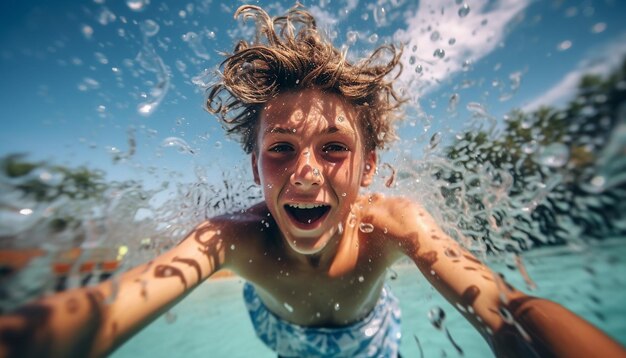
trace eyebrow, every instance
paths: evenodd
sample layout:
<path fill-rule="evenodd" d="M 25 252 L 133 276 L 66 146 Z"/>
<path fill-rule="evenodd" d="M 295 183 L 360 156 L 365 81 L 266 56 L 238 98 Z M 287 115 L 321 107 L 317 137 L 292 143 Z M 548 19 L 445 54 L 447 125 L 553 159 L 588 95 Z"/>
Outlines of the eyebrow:
<path fill-rule="evenodd" d="M 269 128 L 266 132 L 267 133 L 291 134 L 297 134 L 297 130 L 296 132 L 294 128 L 288 128 L 276 126 L 276 127 Z M 345 130 L 333 125 L 325 129 L 322 133 L 323 134 L 331 134 L 339 132 L 348 132 Z"/>

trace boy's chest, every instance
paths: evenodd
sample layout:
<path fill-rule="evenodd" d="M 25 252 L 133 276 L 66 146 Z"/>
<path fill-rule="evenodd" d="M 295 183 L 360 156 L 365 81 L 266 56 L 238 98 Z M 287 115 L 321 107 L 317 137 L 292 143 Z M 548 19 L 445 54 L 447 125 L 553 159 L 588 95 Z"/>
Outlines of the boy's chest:
<path fill-rule="evenodd" d="M 369 261 L 357 263 L 353 268 L 340 276 L 334 277 L 323 270 L 300 270 L 286 263 L 269 260 L 256 265 L 256 269 L 240 272 L 241 276 L 254 284 L 261 299 L 267 308 L 276 315 L 290 322 L 306 326 L 341 326 L 355 322 L 367 315 L 375 305 L 379 298 L 386 272 L 386 265 L 376 262 Z"/>

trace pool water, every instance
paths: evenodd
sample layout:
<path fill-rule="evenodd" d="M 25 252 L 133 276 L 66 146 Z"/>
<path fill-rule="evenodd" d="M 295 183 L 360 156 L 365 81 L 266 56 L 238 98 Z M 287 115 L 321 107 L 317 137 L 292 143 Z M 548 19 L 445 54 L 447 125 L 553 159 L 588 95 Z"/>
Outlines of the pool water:
<path fill-rule="evenodd" d="M 251 325 L 241 296 L 243 281 L 237 278 L 209 280 L 199 287 L 169 313 L 161 317 L 130 340 L 113 354 L 113 358 L 148 357 L 273 357 L 277 356 L 257 339 Z M 623 304 L 626 300 L 626 278 L 621 273 L 626 271 L 626 242 L 619 238 L 587 247 L 583 251 L 573 252 L 568 248 L 545 248 L 525 253 L 524 260 L 529 275 L 538 287 L 531 293 L 525 286 L 525 282 L 517 270 L 512 270 L 499 263 L 489 265 L 495 270 L 504 274 L 509 282 L 529 293 L 556 301 L 588 320 L 620 342 L 626 345 L 626 309 Z M 401 352 L 405 357 L 461 356 L 442 330 L 437 330 L 428 320 L 428 312 L 435 307 L 441 307 L 446 313 L 444 325 L 465 357 L 488 357 L 493 355 L 487 344 L 468 322 L 430 286 L 417 269 L 407 264 L 394 266 L 398 279 L 388 281 L 400 301 L 403 314 L 403 337 Z M 415 341 L 415 335 L 419 340 L 422 352 Z"/>

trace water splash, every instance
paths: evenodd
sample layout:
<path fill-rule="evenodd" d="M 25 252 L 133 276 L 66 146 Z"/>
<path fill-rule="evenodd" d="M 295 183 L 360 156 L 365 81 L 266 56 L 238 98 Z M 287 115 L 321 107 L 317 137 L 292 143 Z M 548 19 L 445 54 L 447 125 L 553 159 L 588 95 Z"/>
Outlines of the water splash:
<path fill-rule="evenodd" d="M 431 308 L 428 313 L 428 318 L 430 322 L 436 329 L 440 330 L 444 328 L 445 315 L 445 311 L 441 308 L 437 306 Z"/>
<path fill-rule="evenodd" d="M 434 51 L 433 56 L 434 57 L 441 59 L 443 59 L 445 56 L 445 50 L 440 48 L 439 48 Z"/>
<path fill-rule="evenodd" d="M 126 0 L 126 4 L 131 10 L 139 12 L 143 11 L 150 3 L 150 0 Z"/>
<path fill-rule="evenodd" d="M 149 19 L 148 19 L 143 22 L 140 25 L 142 33 L 147 37 L 152 37 L 156 35 L 159 32 L 160 28 L 159 24 L 153 20 Z"/>
<path fill-rule="evenodd" d="M 360 231 L 364 233 L 372 233 L 374 230 L 374 226 L 370 223 L 360 223 L 359 228 Z"/>
<path fill-rule="evenodd" d="M 538 152 L 535 158 L 538 164 L 548 167 L 554 168 L 558 168 L 562 167 L 566 165 L 569 159 L 569 148 L 562 143 L 554 143 L 547 146 L 541 147 Z"/>
<path fill-rule="evenodd" d="M 167 137 L 162 141 L 161 146 L 164 147 L 169 147 L 176 148 L 179 152 L 184 153 L 192 154 L 192 155 L 196 154 L 195 152 L 189 144 L 184 140 L 180 138 L 176 137 Z"/>
<path fill-rule="evenodd" d="M 293 313 L 294 311 L 293 307 L 286 302 L 284 302 L 283 306 L 284 306 L 286 310 L 290 313 Z"/>
<path fill-rule="evenodd" d="M 148 41 L 149 37 L 145 35 L 142 48 L 136 57 L 135 61 L 138 62 L 141 67 L 147 71 L 152 72 L 156 75 L 157 81 L 155 85 L 150 90 L 148 95 L 146 95 L 147 101 L 140 103 L 137 107 L 137 112 L 143 116 L 149 116 L 154 113 L 165 97 L 170 87 L 170 74 L 162 59 L 157 55 L 156 51 L 150 42 Z"/>
<path fill-rule="evenodd" d="M 206 34 L 202 33 L 198 34 L 192 31 L 182 34 L 182 40 L 187 43 L 192 50 L 196 56 L 204 60 L 210 60 L 211 56 L 209 54 L 207 49 L 203 43 L 204 35 Z"/>
<path fill-rule="evenodd" d="M 466 17 L 470 12 L 470 9 L 469 5 L 465 4 L 464 4 L 459 8 L 458 12 L 458 16 L 461 18 L 462 18 Z"/>

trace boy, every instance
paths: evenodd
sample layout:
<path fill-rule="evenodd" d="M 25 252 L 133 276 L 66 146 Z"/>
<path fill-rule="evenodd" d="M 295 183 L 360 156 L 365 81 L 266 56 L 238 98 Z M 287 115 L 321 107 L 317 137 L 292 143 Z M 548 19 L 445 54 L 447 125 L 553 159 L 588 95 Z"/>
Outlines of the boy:
<path fill-rule="evenodd" d="M 376 150 L 393 139 L 393 114 L 402 102 L 386 79 L 399 62 L 400 53 L 392 47 L 379 48 L 367 61 L 351 66 L 340 52 L 318 34 L 311 14 L 296 7 L 282 17 L 271 19 L 257 6 L 242 6 L 236 14 L 257 19 L 257 44 L 239 43 L 224 63 L 223 80 L 210 89 L 207 108 L 221 117 L 230 132 L 240 136 L 245 152 L 250 153 L 254 181 L 263 188 L 264 201 L 241 212 L 219 216 L 200 224 L 179 245 L 150 262 L 122 274 L 117 281 L 47 297 L 0 319 L 0 356 L 97 356 L 107 354 L 170 307 L 219 269 L 229 269 L 248 281 L 243 294 L 258 336 L 280 356 L 397 357 L 400 335 L 398 302 L 384 284 L 386 269 L 404 255 L 412 259 L 428 280 L 482 333 L 498 355 L 626 356 L 621 346 L 587 323 L 556 304 L 528 296 L 513 289 L 450 238 L 419 205 L 402 198 L 388 198 L 378 194 L 359 196 L 359 188 L 370 185 L 376 168 Z M 377 64 L 385 50 L 392 56 L 388 63 Z"/>

